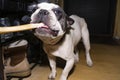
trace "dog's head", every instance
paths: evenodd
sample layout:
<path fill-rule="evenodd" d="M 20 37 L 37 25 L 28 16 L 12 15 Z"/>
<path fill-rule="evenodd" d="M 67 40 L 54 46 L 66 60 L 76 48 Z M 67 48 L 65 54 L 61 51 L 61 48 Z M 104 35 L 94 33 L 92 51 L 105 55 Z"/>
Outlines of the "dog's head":
<path fill-rule="evenodd" d="M 65 13 L 62 8 L 61 9 L 58 5 L 51 3 L 41 3 L 39 4 L 35 6 L 34 6 L 36 10 L 35 11 L 31 16 L 31 23 L 41 23 L 45 24 L 41 27 L 38 27 L 35 31 L 35 35 L 39 38 L 44 42 L 48 44 L 54 44 L 60 40 L 65 33 L 68 28 L 70 28 L 70 25 L 74 23 L 74 21 L 72 19 L 68 18 L 66 14 Z"/>

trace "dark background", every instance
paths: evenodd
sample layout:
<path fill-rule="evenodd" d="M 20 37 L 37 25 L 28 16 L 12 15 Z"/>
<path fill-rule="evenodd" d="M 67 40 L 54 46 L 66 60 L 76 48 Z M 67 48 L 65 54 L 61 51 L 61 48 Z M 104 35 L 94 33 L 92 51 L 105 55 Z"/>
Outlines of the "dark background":
<path fill-rule="evenodd" d="M 64 0 L 65 2 L 64 4 L 65 8 L 64 8 L 66 12 L 68 15 L 75 14 L 79 15 L 81 17 L 85 18 L 88 24 L 88 26 L 90 33 L 91 36 L 110 36 L 112 37 L 114 29 L 115 14 L 116 10 L 115 12 L 116 8 L 116 2 L 118 1 L 114 0 Z"/>

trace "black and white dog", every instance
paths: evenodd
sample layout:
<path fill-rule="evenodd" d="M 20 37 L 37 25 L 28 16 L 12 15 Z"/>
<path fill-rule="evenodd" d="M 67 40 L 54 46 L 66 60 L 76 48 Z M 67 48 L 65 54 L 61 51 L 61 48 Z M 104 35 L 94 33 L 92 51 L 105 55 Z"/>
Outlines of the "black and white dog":
<path fill-rule="evenodd" d="M 38 27 L 35 31 L 35 35 L 40 39 L 43 41 L 44 45 L 43 47 L 48 56 L 49 62 L 50 62 L 51 72 L 48 78 L 53 80 L 56 76 L 56 64 L 55 59 L 56 56 L 61 58 L 65 60 L 66 60 L 66 64 L 61 76 L 60 80 L 67 80 L 68 75 L 75 62 L 75 61 L 79 61 L 79 55 L 78 57 L 79 51 L 77 47 L 77 43 L 78 44 L 81 38 L 82 38 L 85 47 L 86 53 L 86 61 L 89 67 L 93 65 L 93 63 L 90 56 L 89 51 L 90 49 L 89 34 L 87 27 L 87 25 L 84 19 L 79 17 L 75 15 L 70 15 L 72 16 L 68 17 L 67 16 L 63 10 L 63 9 L 58 6 L 58 5 L 51 3 L 41 3 L 37 5 L 36 8 L 35 12 L 31 15 L 31 23 L 43 23 L 43 25 Z"/>

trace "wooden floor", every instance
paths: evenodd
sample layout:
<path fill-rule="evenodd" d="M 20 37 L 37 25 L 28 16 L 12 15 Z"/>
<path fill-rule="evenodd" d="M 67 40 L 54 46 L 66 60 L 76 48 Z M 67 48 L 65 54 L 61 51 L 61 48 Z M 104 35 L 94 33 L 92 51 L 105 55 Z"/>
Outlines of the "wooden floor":
<path fill-rule="evenodd" d="M 92 44 L 91 47 L 91 54 L 94 64 L 94 66 L 93 67 L 89 67 L 86 65 L 85 58 L 84 50 L 83 47 L 80 53 L 80 59 L 79 63 L 75 64 L 75 67 L 72 73 L 69 75 L 68 80 L 120 80 L 120 46 L 104 44 Z M 48 76 L 50 72 L 49 66 L 43 66 L 37 65 L 32 71 L 32 75 L 29 77 L 22 80 L 48 80 Z M 59 80 L 60 76 L 60 75 L 62 72 L 62 68 L 58 67 L 57 68 L 57 76 L 55 80 Z M 18 80 L 15 78 L 13 79 L 11 80 Z"/>

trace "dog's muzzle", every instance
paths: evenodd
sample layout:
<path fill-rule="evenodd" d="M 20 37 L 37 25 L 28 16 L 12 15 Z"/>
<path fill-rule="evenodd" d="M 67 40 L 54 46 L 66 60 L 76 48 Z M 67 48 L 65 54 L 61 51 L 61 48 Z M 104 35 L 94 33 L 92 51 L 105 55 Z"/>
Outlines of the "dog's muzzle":
<path fill-rule="evenodd" d="M 59 30 L 53 30 L 49 27 L 46 25 L 42 26 L 41 26 L 36 29 L 35 28 L 35 32 L 38 32 L 40 34 L 49 34 L 55 37 L 58 35 Z"/>

